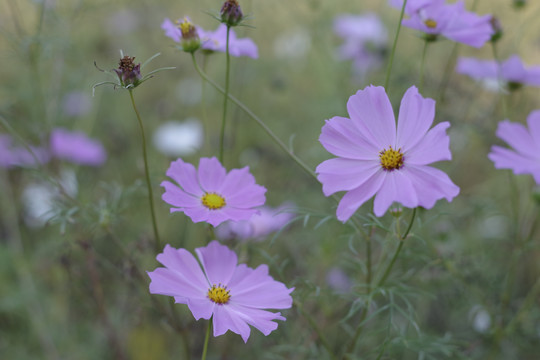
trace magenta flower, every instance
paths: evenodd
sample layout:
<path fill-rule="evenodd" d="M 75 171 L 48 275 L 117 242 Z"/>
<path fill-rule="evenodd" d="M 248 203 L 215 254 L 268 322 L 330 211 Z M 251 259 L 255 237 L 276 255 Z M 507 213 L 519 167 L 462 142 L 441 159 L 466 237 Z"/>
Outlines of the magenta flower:
<path fill-rule="evenodd" d="M 242 241 L 253 239 L 257 241 L 262 241 L 267 236 L 272 233 L 280 230 L 288 224 L 295 215 L 291 212 L 292 206 L 285 204 L 276 209 L 265 207 L 260 208 L 259 214 L 255 214 L 247 220 L 241 221 L 229 221 L 222 224 L 216 229 L 216 236 L 220 239 L 236 239 Z"/>
<path fill-rule="evenodd" d="M 23 167 L 36 165 L 36 159 L 42 164 L 47 163 L 50 159 L 50 154 L 47 149 L 40 147 L 29 146 L 36 158 L 23 146 L 15 146 L 12 139 L 8 134 L 0 134 L 0 167 L 6 168 L 10 168 L 19 166 Z"/>
<path fill-rule="evenodd" d="M 201 48 L 207 50 L 222 52 L 226 52 L 226 38 L 227 26 L 221 23 L 215 31 L 207 31 L 197 26 L 197 30 L 201 43 Z M 230 29 L 229 40 L 229 52 L 231 56 L 239 57 L 242 56 L 247 56 L 255 59 L 258 58 L 258 48 L 251 38 L 237 38 L 237 36 L 233 29 Z M 176 42 L 181 42 L 181 30 L 169 19 L 165 19 L 160 27 L 165 31 L 165 35 Z"/>
<path fill-rule="evenodd" d="M 428 5 L 423 6 L 415 12 L 411 13 L 409 19 L 403 19 L 402 25 L 424 32 L 427 40 L 434 40 L 439 36 L 443 36 L 457 42 L 463 43 L 478 48 L 482 46 L 491 39 L 494 31 L 491 21 L 492 15 L 479 16 L 474 13 L 466 11 L 462 0 L 452 4 L 447 4 L 441 1 L 434 1 Z"/>
<path fill-rule="evenodd" d="M 531 112 L 527 119 L 528 129 L 520 123 L 513 123 L 508 120 L 500 121 L 496 134 L 500 138 L 510 145 L 514 149 L 509 149 L 498 146 L 493 146 L 488 156 L 491 161 L 493 161 L 496 169 L 511 169 L 516 174 L 531 174 L 534 178 L 537 184 L 540 184 L 540 110 L 536 110 Z"/>
<path fill-rule="evenodd" d="M 493 81 L 497 82 L 499 80 L 506 83 L 511 89 L 520 87 L 526 85 L 540 87 L 540 66 L 532 66 L 528 67 L 524 65 L 518 55 L 513 55 L 507 60 L 503 62 L 498 66 L 496 60 L 482 60 L 471 58 L 460 58 L 456 67 L 456 72 L 467 75 L 476 80 L 487 81 Z"/>
<path fill-rule="evenodd" d="M 171 164 L 166 174 L 179 185 L 176 185 L 168 181 L 162 181 L 161 186 L 165 188 L 165 193 L 161 196 L 164 201 L 173 206 L 170 211 L 174 212 L 178 211 L 183 212 L 195 222 L 205 221 L 215 226 L 227 220 L 239 221 L 248 219 L 259 211 L 254 208 L 264 204 L 266 188 L 256 184 L 255 179 L 249 172 L 249 166 L 241 169 L 234 169 L 227 173 L 225 169 L 216 158 L 200 158 L 198 172 L 194 166 L 179 159 Z"/>
<path fill-rule="evenodd" d="M 104 147 L 99 141 L 92 139 L 82 132 L 76 131 L 70 131 L 60 128 L 55 128 L 50 135 L 50 147 L 52 155 L 60 159 L 66 160 L 80 165 L 99 166 L 105 162 L 107 157 Z"/>
<path fill-rule="evenodd" d="M 380 67 L 383 53 L 386 47 L 387 39 L 387 32 L 385 26 L 376 14 L 370 13 L 363 15 L 353 15 L 347 14 L 338 16 L 334 21 L 334 32 L 344 40 L 343 44 L 338 50 L 338 55 L 341 60 L 353 60 L 353 65 L 356 72 L 363 76 L 370 70 Z"/>
<path fill-rule="evenodd" d="M 436 3 L 442 3 L 445 1 L 443 0 L 408 0 L 406 5 L 405 8 L 405 13 L 409 15 L 411 15 L 417 12 L 424 7 Z M 400 9 L 402 8 L 404 0 L 390 0 L 389 2 L 391 6 Z"/>
<path fill-rule="evenodd" d="M 184 249 L 175 249 L 167 244 L 162 254 L 157 255 L 157 260 L 165 266 L 148 273 L 151 280 L 149 293 L 173 296 L 176 303 L 187 304 L 196 320 L 213 318 L 213 336 L 222 335 L 229 330 L 240 335 L 246 343 L 250 335 L 250 325 L 256 328 L 265 335 L 269 335 L 278 325 L 274 320 L 286 320 L 280 313 L 274 313 L 262 309 L 289 309 L 292 305 L 292 298 L 290 294 L 295 288 L 287 289 L 283 283 L 276 281 L 270 276 L 266 265 L 261 265 L 255 269 L 250 268 L 243 264 L 237 265 L 237 255 L 232 251 L 215 240 L 205 247 L 195 249 L 200 265 L 191 253 Z"/>
<path fill-rule="evenodd" d="M 370 86 L 350 97 L 346 107 L 351 118 L 335 117 L 325 122 L 319 140 L 326 150 L 338 157 L 323 162 L 317 167 L 318 179 L 323 185 L 323 192 L 327 196 L 339 191 L 347 192 L 341 200 L 337 209 L 337 218 L 345 223 L 362 204 L 375 195 L 374 206 L 374 214 L 381 217 L 394 201 L 406 207 L 413 208 L 420 206 L 430 209 L 441 197 L 450 201 L 459 193 L 459 189 L 444 172 L 426 165 L 437 161 L 450 160 L 449 139 L 445 130 L 451 125 L 447 122 L 440 123 L 430 130 L 435 114 L 435 100 L 422 98 L 415 86 L 408 89 L 402 100 L 398 119 L 397 130 L 392 107 L 383 87 Z"/>

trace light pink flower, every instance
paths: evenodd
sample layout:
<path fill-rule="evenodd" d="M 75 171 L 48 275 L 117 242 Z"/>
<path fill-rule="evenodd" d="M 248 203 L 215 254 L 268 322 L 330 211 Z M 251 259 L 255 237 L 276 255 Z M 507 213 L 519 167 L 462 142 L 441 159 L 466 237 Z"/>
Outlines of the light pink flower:
<path fill-rule="evenodd" d="M 213 240 L 208 246 L 195 249 L 199 262 L 186 249 L 176 249 L 167 244 L 164 250 L 156 259 L 165 266 L 148 273 L 151 280 L 149 293 L 173 296 L 176 303 L 186 304 L 189 308 L 196 320 L 213 318 L 213 336 L 220 336 L 229 330 L 240 335 L 246 343 L 250 335 L 250 324 L 267 336 L 279 326 L 274 320 L 286 320 L 280 313 L 274 313 L 262 309 L 289 309 L 292 305 L 292 298 L 290 294 L 295 288 L 287 289 L 283 283 L 276 281 L 270 276 L 266 265 L 261 265 L 255 269 L 250 268 L 243 264 L 237 265 L 237 255 L 228 248 Z"/>
<path fill-rule="evenodd" d="M 323 162 L 317 167 L 318 179 L 323 185 L 323 192 L 327 196 L 340 191 L 346 191 L 337 208 L 337 218 L 345 223 L 362 204 L 375 195 L 374 214 L 381 217 L 395 201 L 406 207 L 413 208 L 420 206 L 430 209 L 441 197 L 450 201 L 459 193 L 459 189 L 444 172 L 426 165 L 443 160 L 450 160 L 449 139 L 445 130 L 451 125 L 447 122 L 440 123 L 430 130 L 435 114 L 435 100 L 422 98 L 415 86 L 408 89 L 401 102 L 397 127 L 392 107 L 383 87 L 370 86 L 350 97 L 346 107 L 351 118 L 335 117 L 325 122 L 319 140 L 326 150 L 338 157 Z"/>

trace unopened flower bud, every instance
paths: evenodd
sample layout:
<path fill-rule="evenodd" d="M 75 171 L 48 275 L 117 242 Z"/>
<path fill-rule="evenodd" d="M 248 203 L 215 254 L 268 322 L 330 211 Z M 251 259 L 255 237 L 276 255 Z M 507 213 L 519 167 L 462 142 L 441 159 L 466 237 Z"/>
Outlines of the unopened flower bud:
<path fill-rule="evenodd" d="M 497 17 L 492 16 L 490 23 L 494 31 L 490 41 L 492 42 L 496 42 L 502 37 L 503 33 L 502 25 L 501 24 Z"/>
<path fill-rule="evenodd" d="M 135 87 L 139 85 L 141 78 L 140 63 L 135 65 L 134 61 L 135 57 L 131 57 L 127 55 L 120 59 L 119 64 L 119 68 L 114 70 L 117 75 L 118 75 L 121 85 L 127 87 L 125 86 Z"/>
<path fill-rule="evenodd" d="M 181 32 L 182 39 L 181 43 L 184 51 L 192 53 L 199 49 L 201 44 L 199 36 L 196 28 L 193 24 L 188 17 L 185 17 L 182 22 L 177 23 L 179 28 Z"/>
<path fill-rule="evenodd" d="M 403 209 L 399 206 L 397 206 L 390 209 L 390 213 L 393 217 L 398 218 L 402 215 L 403 211 Z"/>
<path fill-rule="evenodd" d="M 226 0 L 223 5 L 220 12 L 222 22 L 229 26 L 236 26 L 241 22 L 243 18 L 243 14 L 240 6 L 236 0 Z"/>

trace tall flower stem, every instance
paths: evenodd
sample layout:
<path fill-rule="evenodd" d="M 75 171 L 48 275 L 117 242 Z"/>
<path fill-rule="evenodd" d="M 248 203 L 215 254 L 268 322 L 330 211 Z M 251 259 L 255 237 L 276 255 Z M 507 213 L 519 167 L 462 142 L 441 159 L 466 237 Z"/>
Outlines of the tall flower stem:
<path fill-rule="evenodd" d="M 221 130 L 220 136 L 220 140 L 219 159 L 221 163 L 223 163 L 224 151 L 224 145 L 225 131 L 226 121 L 227 107 L 229 98 L 228 93 L 229 95 L 230 71 L 230 59 L 229 44 L 230 30 L 230 26 L 227 25 L 226 46 L 226 71 L 225 82 L 224 99 Z"/>
<path fill-rule="evenodd" d="M 227 93 L 227 97 L 257 123 L 278 146 L 289 155 L 293 161 L 297 163 L 303 170 L 318 182 L 317 178 L 315 174 L 311 168 L 307 165 L 291 151 L 289 149 L 285 143 L 278 138 L 266 124 L 245 105 L 233 96 Z M 220 92 L 225 94 L 225 90 L 215 82 L 206 75 L 202 70 L 197 63 L 194 55 L 192 53 L 192 58 L 194 66 L 196 70 L 202 78 Z"/>
<path fill-rule="evenodd" d="M 202 357 L 201 355 L 201 360 L 206 360 L 208 344 L 211 330 L 212 326 L 212 319 L 213 318 L 209 319 L 205 337 L 203 348 Z"/>
<path fill-rule="evenodd" d="M 392 259 L 390 263 L 386 269 L 383 276 L 376 286 L 378 288 L 383 286 L 391 271 L 400 253 L 403 246 L 404 242 L 412 228 L 415 219 L 416 213 L 416 208 L 414 208 L 412 214 L 411 219 L 405 232 L 401 236 L 399 229 L 399 219 L 398 221 L 397 234 L 399 238 L 400 242 Z M 358 328 L 353 336 L 353 338 L 347 349 L 346 353 L 343 358 L 347 360 L 347 353 L 351 353 L 355 350 L 357 342 L 364 328 L 364 323 L 366 319 L 369 309 L 371 305 L 371 294 L 368 299 L 366 307 L 360 319 Z"/>
<path fill-rule="evenodd" d="M 325 336 L 323 331 L 318 326 L 316 321 L 303 307 L 301 303 L 297 302 L 294 303 L 298 310 L 306 319 L 312 328 L 317 334 L 323 346 L 327 351 L 331 359 L 336 359 L 331 347 Z"/>
<path fill-rule="evenodd" d="M 450 79 L 450 77 L 453 72 L 459 51 L 460 45 L 459 43 L 455 43 L 452 50 L 445 67 L 444 74 L 440 84 L 439 89 L 438 101 L 444 101 L 446 92 Z"/>
<path fill-rule="evenodd" d="M 129 90 L 129 92 L 133 108 L 136 114 L 140 128 L 142 140 L 142 149 L 145 168 L 145 174 L 149 200 L 153 229 L 155 240 L 155 248 L 157 254 L 161 251 L 161 244 L 157 224 L 154 207 L 153 194 L 149 172 L 147 153 L 146 144 L 146 138 L 143 124 L 138 110 L 136 106 L 132 90 Z"/>
<path fill-rule="evenodd" d="M 420 70 L 419 86 L 418 86 L 420 94 L 422 92 L 424 83 L 425 64 L 426 60 L 426 56 L 429 43 L 429 41 L 425 39 L 424 43 L 421 61 Z"/>
<path fill-rule="evenodd" d="M 387 67 L 385 80 L 384 87 L 387 90 L 388 86 L 392 69 L 395 52 L 397 45 L 398 39 L 400 32 L 402 21 L 404 16 L 405 8 L 408 0 L 404 0 L 403 3 L 400 15 L 398 26 L 394 40 L 392 48 L 390 55 L 389 62 Z"/>

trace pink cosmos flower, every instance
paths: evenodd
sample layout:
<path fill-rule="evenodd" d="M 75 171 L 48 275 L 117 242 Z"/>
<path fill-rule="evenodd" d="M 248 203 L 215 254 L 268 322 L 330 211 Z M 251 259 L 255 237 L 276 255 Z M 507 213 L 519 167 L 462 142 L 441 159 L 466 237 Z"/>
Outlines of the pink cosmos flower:
<path fill-rule="evenodd" d="M 216 158 L 200 158 L 198 172 L 194 166 L 179 159 L 172 162 L 166 174 L 179 185 L 176 185 L 168 181 L 162 181 L 161 186 L 165 188 L 165 193 L 161 196 L 164 201 L 173 206 L 170 211 L 174 212 L 178 211 L 183 212 L 195 222 L 205 221 L 215 226 L 227 220 L 246 220 L 259 211 L 254 208 L 264 204 L 266 188 L 256 184 L 255 179 L 249 172 L 249 166 L 241 169 L 234 169 L 227 173 L 225 169 Z"/>
<path fill-rule="evenodd" d="M 405 13 L 409 15 L 411 15 L 417 12 L 422 8 L 426 6 L 430 5 L 434 3 L 442 3 L 445 1 L 443 0 L 408 0 L 406 5 L 405 8 Z M 401 9 L 403 5 L 403 0 L 390 0 L 389 2 L 392 7 L 399 9 Z"/>
<path fill-rule="evenodd" d="M 243 264 L 237 265 L 237 256 L 233 251 L 213 240 L 208 246 L 195 249 L 200 265 L 191 253 L 184 249 L 176 249 L 166 244 L 164 251 L 156 259 L 165 266 L 148 273 L 151 280 L 149 293 L 173 296 L 176 303 L 187 304 L 196 320 L 213 318 L 213 336 L 222 335 L 229 330 L 240 335 L 246 343 L 250 335 L 250 325 L 256 328 L 265 335 L 269 335 L 278 325 L 274 320 L 286 320 L 280 313 L 274 313 L 262 309 L 289 309 L 292 305 L 292 298 L 290 294 L 295 288 L 287 289 L 283 283 L 276 281 L 270 276 L 266 265 L 261 265 L 255 269 L 250 268 Z"/>
<path fill-rule="evenodd" d="M 540 66 L 532 66 L 528 67 L 524 65 L 518 55 L 512 55 L 509 59 L 501 63 L 499 68 L 495 60 L 482 60 L 471 58 L 459 58 L 456 68 L 456 72 L 467 75 L 476 80 L 489 81 L 497 81 L 498 79 L 508 84 L 510 88 L 518 87 L 525 85 L 540 87 Z"/>
<path fill-rule="evenodd" d="M 445 130 L 451 125 L 447 122 L 440 123 L 430 130 L 435 114 L 435 100 L 422 98 L 415 86 L 408 89 L 402 100 L 398 119 L 397 130 L 392 107 L 383 87 L 370 86 L 350 97 L 346 107 L 351 118 L 335 117 L 325 122 L 319 140 L 326 150 L 338 157 L 323 162 L 317 167 L 318 179 L 323 185 L 323 193 L 327 196 L 339 191 L 347 192 L 341 200 L 337 209 L 337 218 L 345 223 L 362 204 L 375 195 L 374 210 L 375 215 L 382 216 L 394 201 L 406 207 L 413 208 L 420 206 L 430 209 L 441 197 L 450 201 L 459 193 L 459 189 L 444 172 L 427 165 L 437 161 L 450 160 L 449 139 Z"/>
<path fill-rule="evenodd" d="M 474 13 L 466 11 L 463 1 L 459 1 L 453 4 L 447 4 L 441 1 L 433 1 L 433 2 L 420 8 L 415 12 L 409 14 L 410 18 L 403 20 L 402 25 L 424 32 L 428 39 L 434 39 L 438 36 L 441 35 L 455 41 L 479 48 L 489 41 L 494 32 L 491 22 L 492 15 L 479 16 Z"/>
<path fill-rule="evenodd" d="M 338 55 L 341 60 L 353 60 L 354 69 L 362 76 L 366 74 L 370 69 L 374 69 L 380 67 L 382 55 L 386 47 L 387 39 L 387 32 L 385 26 L 377 15 L 373 13 L 369 13 L 362 15 L 354 15 L 346 14 L 338 16 L 334 21 L 334 32 L 344 40 L 344 44 L 338 49 Z"/>
<path fill-rule="evenodd" d="M 226 52 L 226 38 L 227 28 L 225 24 L 220 24 L 218 28 L 214 31 L 207 31 L 197 26 L 197 30 L 201 43 L 201 48 L 208 50 L 222 52 Z M 230 28 L 229 41 L 229 54 L 236 57 L 245 56 L 257 59 L 258 57 L 258 48 L 251 38 L 238 38 L 234 30 Z M 170 19 L 166 18 L 160 27 L 165 31 L 165 35 L 176 42 L 181 42 L 181 31 Z"/>
<path fill-rule="evenodd" d="M 89 138 L 85 133 L 77 131 L 70 131 L 60 128 L 55 128 L 50 135 L 50 147 L 52 155 L 60 159 L 63 159 L 80 165 L 99 166 L 103 164 L 106 161 L 107 155 L 103 146 L 99 141 Z"/>
<path fill-rule="evenodd" d="M 276 209 L 265 207 L 260 208 L 259 214 L 255 214 L 247 220 L 241 221 L 229 221 L 222 224 L 216 229 L 216 236 L 220 239 L 236 239 L 242 241 L 253 239 L 257 241 L 262 241 L 267 236 L 272 233 L 280 230 L 288 224 L 295 215 L 291 212 L 292 205 L 285 204 Z"/>
<path fill-rule="evenodd" d="M 500 121 L 496 134 L 500 138 L 510 145 L 514 149 L 509 149 L 498 146 L 493 146 L 488 156 L 491 161 L 493 161 L 496 169 L 511 169 L 516 174 L 531 174 L 534 178 L 537 184 L 540 184 L 540 110 L 536 110 L 531 112 L 527 119 L 528 129 L 520 123 L 513 123 L 508 120 Z"/>
<path fill-rule="evenodd" d="M 14 145 L 13 140 L 8 134 L 0 134 L 0 167 L 9 168 L 20 166 L 36 166 L 36 159 L 32 155 L 25 147 Z M 50 154 L 46 148 L 30 146 L 31 150 L 41 164 L 47 163 L 50 159 Z"/>

